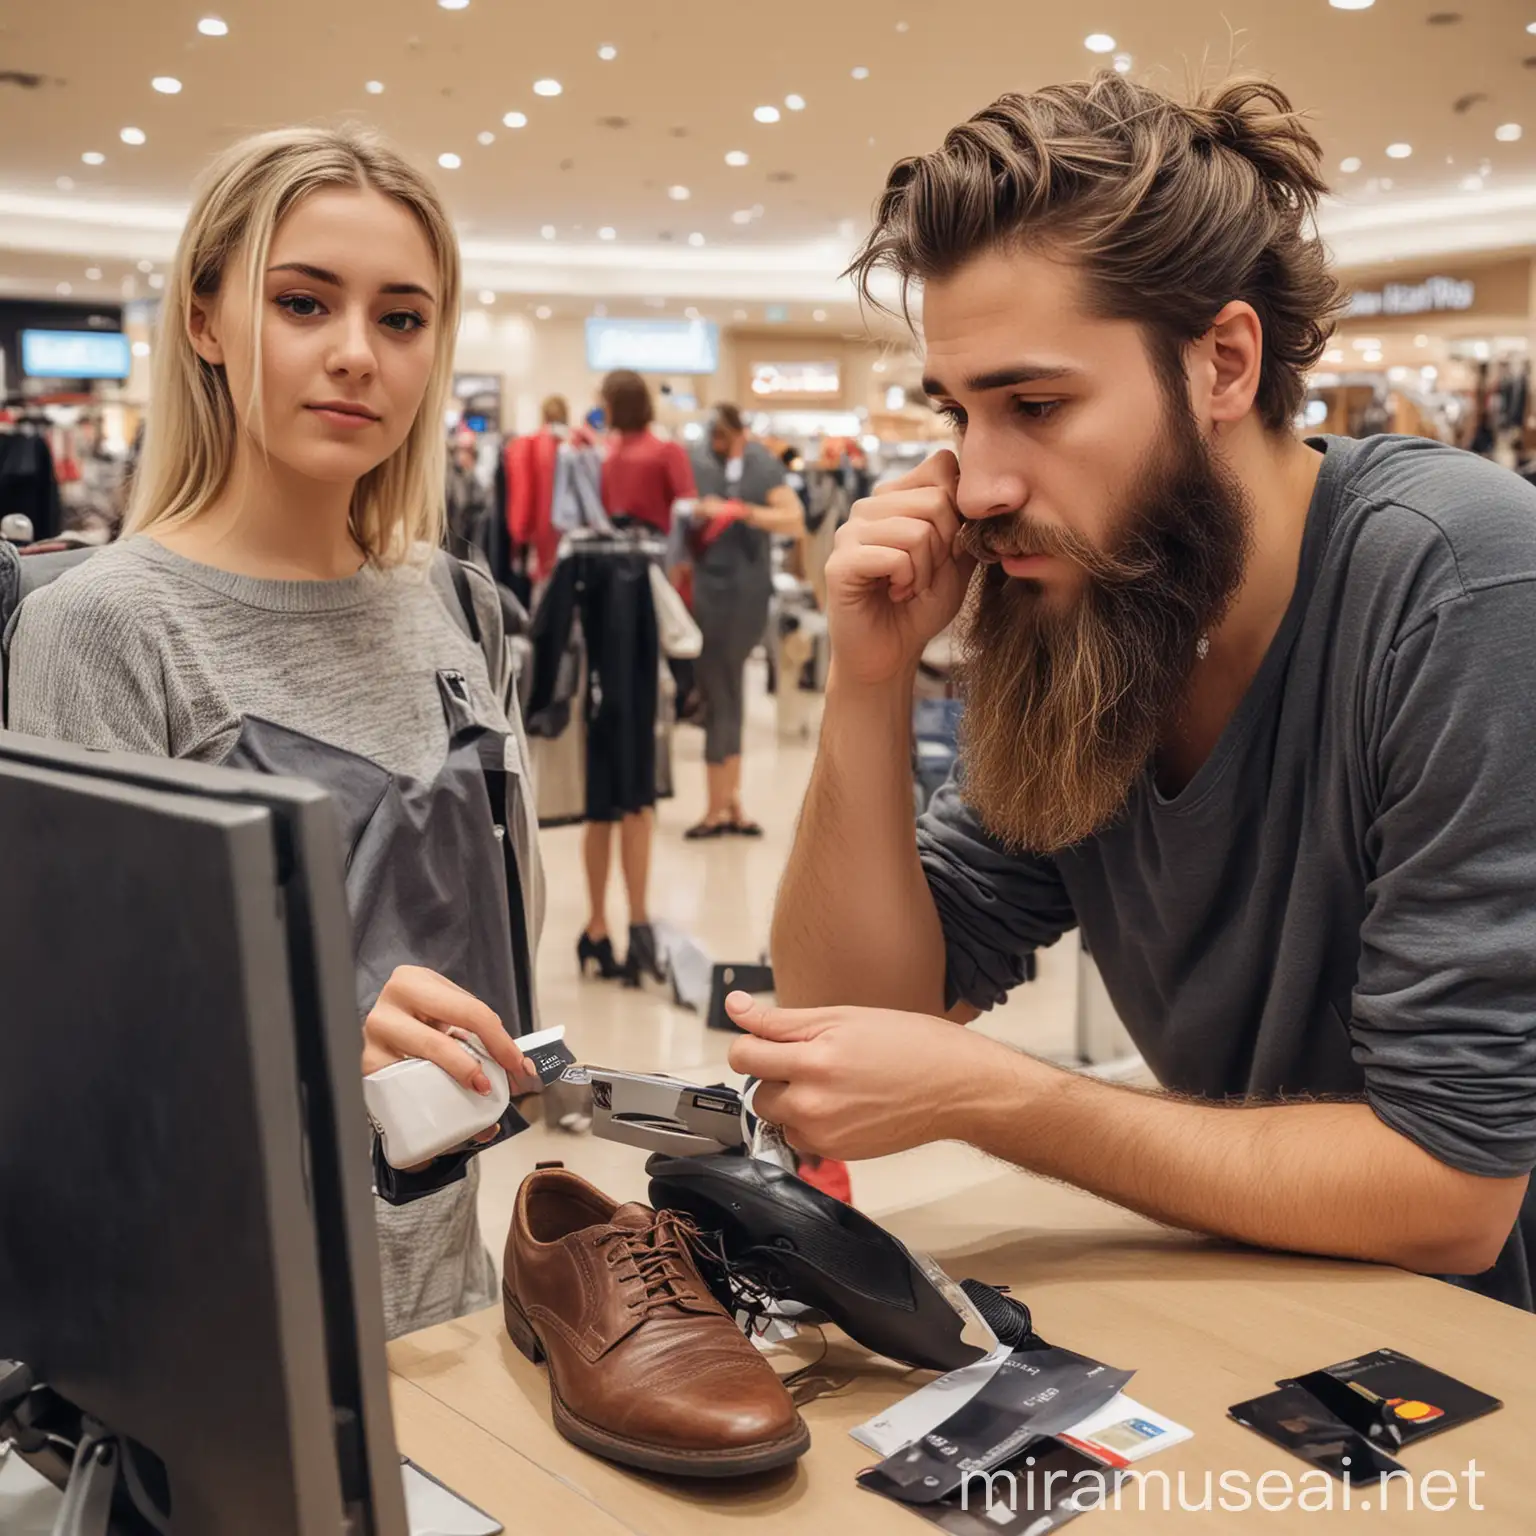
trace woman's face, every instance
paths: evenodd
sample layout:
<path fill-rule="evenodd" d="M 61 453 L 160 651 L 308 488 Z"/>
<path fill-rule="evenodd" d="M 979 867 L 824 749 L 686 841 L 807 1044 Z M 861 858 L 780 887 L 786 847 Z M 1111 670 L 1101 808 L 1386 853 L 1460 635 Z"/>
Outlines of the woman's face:
<path fill-rule="evenodd" d="M 253 430 L 268 456 L 296 473 L 320 481 L 354 481 L 387 459 L 409 434 L 429 383 L 435 358 L 440 278 L 425 232 L 409 208 L 373 189 L 325 188 L 306 197 L 278 224 L 261 281 L 262 400 L 259 423 L 252 413 L 252 349 L 256 330 L 250 310 L 248 256 L 232 261 L 215 300 L 195 301 L 189 325 L 194 346 L 203 359 L 222 366 L 239 418 Z"/>

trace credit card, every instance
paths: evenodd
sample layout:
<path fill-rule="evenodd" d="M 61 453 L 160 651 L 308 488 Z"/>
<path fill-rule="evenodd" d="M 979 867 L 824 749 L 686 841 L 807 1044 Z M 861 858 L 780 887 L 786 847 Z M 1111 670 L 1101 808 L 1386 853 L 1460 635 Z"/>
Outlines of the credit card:
<path fill-rule="evenodd" d="M 1229 1407 L 1229 1416 L 1305 1461 L 1337 1478 L 1358 1486 L 1376 1483 L 1382 1477 L 1403 1469 L 1400 1464 L 1329 1412 L 1311 1393 L 1293 1383 L 1265 1396 Z"/>
<path fill-rule="evenodd" d="M 1401 1445 L 1408 1445 L 1501 1408 L 1502 1401 L 1395 1350 L 1384 1348 L 1325 1368 L 1323 1373 L 1352 1389 L 1356 1397 L 1374 1399 L 1397 1433 Z"/>
<path fill-rule="evenodd" d="M 538 1076 L 541 1087 L 554 1082 L 575 1060 L 574 1054 L 564 1042 L 564 1026 L 556 1027 L 516 1038 L 515 1042 Z"/>

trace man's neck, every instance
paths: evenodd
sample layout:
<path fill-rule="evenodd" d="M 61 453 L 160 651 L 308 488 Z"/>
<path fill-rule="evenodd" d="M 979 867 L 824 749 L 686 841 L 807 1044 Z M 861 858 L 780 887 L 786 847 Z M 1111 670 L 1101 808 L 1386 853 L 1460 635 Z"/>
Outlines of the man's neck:
<path fill-rule="evenodd" d="M 1195 666 L 1178 721 L 1160 747 L 1157 778 L 1165 794 L 1178 793 L 1205 761 L 1253 680 L 1289 606 L 1296 585 L 1300 552 L 1309 510 L 1323 460 L 1321 454 L 1290 434 L 1278 436 L 1264 432 L 1255 420 L 1249 420 L 1216 449 L 1246 490 L 1251 517 L 1251 544 L 1242 584 L 1221 623 L 1209 634 L 1206 654 Z"/>
<path fill-rule="evenodd" d="M 351 533 L 350 508 L 355 482 L 320 482 L 296 474 L 242 445 L 228 483 L 215 500 L 191 521 L 169 529 L 150 529 L 151 535 L 168 548 L 189 558 L 235 574 L 264 579 L 313 580 L 340 579 L 357 573 L 364 557 Z"/>

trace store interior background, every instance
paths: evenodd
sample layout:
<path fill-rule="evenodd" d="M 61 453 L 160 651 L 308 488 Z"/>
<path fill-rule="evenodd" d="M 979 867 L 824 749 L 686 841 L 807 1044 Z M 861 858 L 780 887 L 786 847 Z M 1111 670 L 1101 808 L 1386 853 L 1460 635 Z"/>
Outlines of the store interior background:
<path fill-rule="evenodd" d="M 914 461 L 946 439 L 921 394 L 919 352 L 900 321 L 861 309 L 843 273 L 889 168 L 1001 93 L 1115 68 L 1171 90 L 1239 68 L 1271 74 L 1312 117 L 1334 190 L 1319 220 L 1355 300 L 1312 381 L 1307 424 L 1332 432 L 1411 431 L 1479 449 L 1518 469 L 1536 449 L 1526 381 L 1536 297 L 1536 3 L 1439 0 L 1101 0 L 1066 8 L 1031 0 L 979 0 L 948 8 L 869 0 L 761 8 L 690 0 L 537 8 L 474 0 L 154 0 L 139 6 L 68 0 L 0 14 L 0 336 L 6 416 L 43 418 L 63 473 L 67 509 L 83 527 L 109 522 L 125 456 L 143 419 L 163 278 L 196 175 L 218 149 L 248 132 L 288 123 L 358 121 L 376 125 L 437 182 L 457 220 L 466 264 L 456 404 L 444 432 L 472 426 L 490 456 L 502 435 L 533 430 L 545 395 L 564 394 L 577 416 L 592 406 L 602 370 L 590 366 L 589 321 L 694 321 L 717 345 L 712 371 L 651 373 L 663 430 L 696 444 L 712 404 L 733 401 L 763 438 L 880 474 Z M 651 904 L 720 959 L 757 958 L 814 751 L 814 711 L 788 731 L 757 675 L 745 751 L 747 807 L 768 831 L 762 843 L 682 841 L 704 803 L 699 732 L 676 732 L 677 797 L 660 808 Z M 580 1056 L 712 1081 L 724 1072 L 728 1040 L 659 994 L 577 981 L 574 948 L 584 914 L 577 829 L 545 836 L 551 898 L 539 979 L 546 1023 L 566 1023 Z M 1044 957 L 1039 978 L 981 1027 L 1043 1054 L 1072 1060 L 1087 1028 L 1107 1032 L 1092 1054 L 1116 1055 L 1091 972 L 1065 942 Z M 640 1192 L 642 1160 L 628 1150 L 539 1129 L 485 1156 L 485 1230 L 502 1230 L 517 1181 L 538 1157 L 559 1155 L 621 1197 Z M 123 333 L 132 357 L 127 378 L 84 383 L 25 374 L 18 336 L 32 329 Z M 974 1154 L 944 1147 L 857 1168 L 854 1198 L 874 1213 L 974 1176 Z"/>

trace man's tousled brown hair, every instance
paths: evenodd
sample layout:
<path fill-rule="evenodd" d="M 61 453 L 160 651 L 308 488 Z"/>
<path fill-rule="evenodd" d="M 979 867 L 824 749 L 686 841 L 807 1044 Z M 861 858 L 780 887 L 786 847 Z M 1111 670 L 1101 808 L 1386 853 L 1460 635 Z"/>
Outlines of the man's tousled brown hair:
<path fill-rule="evenodd" d="M 872 289 L 876 273 L 888 268 L 901 279 L 904 312 L 911 282 L 949 276 L 970 258 L 997 248 L 1041 249 L 1071 260 L 1083 270 L 1095 313 L 1142 323 L 1153 360 L 1165 382 L 1184 388 L 1183 348 L 1205 333 L 1227 302 L 1246 300 L 1263 326 L 1263 360 L 1255 407 L 1270 430 L 1287 429 L 1304 402 L 1304 374 L 1316 364 L 1332 331 L 1342 297 L 1311 224 L 1318 200 L 1325 192 L 1318 142 L 1282 91 L 1264 79 L 1241 77 L 1197 94 L 1189 106 L 1110 71 L 1092 80 L 1005 96 L 950 132 L 939 150 L 895 164 L 878 205 L 874 228 L 849 269 L 866 301 L 883 308 Z"/>

